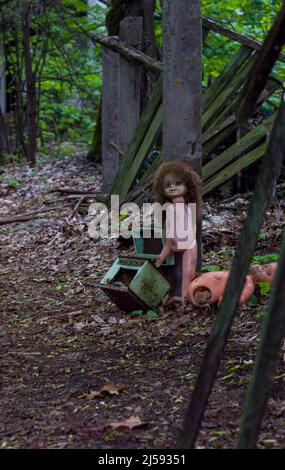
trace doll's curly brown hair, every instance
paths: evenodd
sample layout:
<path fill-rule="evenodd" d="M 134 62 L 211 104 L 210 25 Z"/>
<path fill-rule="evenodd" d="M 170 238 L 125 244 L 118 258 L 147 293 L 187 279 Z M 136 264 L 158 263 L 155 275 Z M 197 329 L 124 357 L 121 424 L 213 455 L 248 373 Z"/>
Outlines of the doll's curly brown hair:
<path fill-rule="evenodd" d="M 200 221 L 202 209 L 202 200 L 201 191 L 202 181 L 197 172 L 193 168 L 189 162 L 184 160 L 178 160 L 176 161 L 163 162 L 157 170 L 154 177 L 153 187 L 154 201 L 163 204 L 167 202 L 171 202 L 164 194 L 163 188 L 164 184 L 164 178 L 170 173 L 181 180 L 187 189 L 185 200 L 186 203 L 196 203 L 197 219 Z"/>

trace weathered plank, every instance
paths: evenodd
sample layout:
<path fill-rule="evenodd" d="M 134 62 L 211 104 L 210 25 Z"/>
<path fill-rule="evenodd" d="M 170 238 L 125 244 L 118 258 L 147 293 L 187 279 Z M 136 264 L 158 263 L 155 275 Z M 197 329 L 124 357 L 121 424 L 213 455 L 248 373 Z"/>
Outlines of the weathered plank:
<path fill-rule="evenodd" d="M 161 103 L 162 99 L 162 78 L 161 76 L 155 85 L 151 96 L 140 119 L 139 123 L 135 131 L 132 139 L 128 146 L 125 156 L 121 164 L 114 183 L 112 189 L 112 194 L 120 194 L 120 189 L 123 182 L 138 152 L 144 138 Z"/>
<path fill-rule="evenodd" d="M 203 113 L 206 111 L 215 99 L 225 88 L 228 84 L 233 78 L 241 67 L 249 57 L 252 53 L 252 49 L 246 46 L 242 46 L 239 50 L 235 55 L 230 63 L 226 67 L 224 71 L 214 80 L 210 87 L 208 87 L 204 94 L 202 102 Z"/>
<path fill-rule="evenodd" d="M 231 81 L 229 81 L 226 87 L 222 88 L 221 92 L 212 103 L 209 108 L 204 111 L 202 120 L 203 126 L 203 131 L 207 130 L 214 119 L 218 116 L 228 103 L 232 101 L 238 93 L 241 87 L 244 83 L 248 73 L 252 65 L 254 56 L 251 55 L 233 77 Z"/>
<path fill-rule="evenodd" d="M 145 135 L 137 154 L 134 159 L 132 164 L 128 171 L 124 176 L 124 177 L 121 181 L 121 185 L 118 189 L 118 193 L 112 192 L 115 194 L 119 194 L 121 197 L 125 197 L 135 181 L 136 176 L 138 171 L 142 164 L 144 159 L 149 152 L 157 135 L 161 128 L 162 120 L 162 105 L 160 105 L 152 122 L 148 130 Z"/>
<path fill-rule="evenodd" d="M 247 37 L 241 34 L 224 27 L 218 24 L 210 18 L 203 17 L 202 22 L 204 27 L 223 36 L 227 37 L 232 40 L 255 50 L 259 51 L 262 47 L 262 43 Z M 285 54 L 281 53 L 279 56 L 279 60 L 285 62 Z"/>
<path fill-rule="evenodd" d="M 240 171 L 248 167 L 263 157 L 266 151 L 267 146 L 266 143 L 263 143 L 245 155 L 241 157 L 236 161 L 224 168 L 211 179 L 206 182 L 203 186 L 202 191 L 203 196 L 208 195 L 212 191 L 226 182 Z"/>
<path fill-rule="evenodd" d="M 203 167 L 203 173 L 202 171 L 204 181 L 208 179 L 232 161 L 240 156 L 245 152 L 248 151 L 254 147 L 260 142 L 265 139 L 267 132 L 269 132 L 275 118 L 275 115 L 269 118 L 262 123 L 247 134 L 241 139 L 233 145 L 225 150 L 222 154 L 215 158 Z"/>

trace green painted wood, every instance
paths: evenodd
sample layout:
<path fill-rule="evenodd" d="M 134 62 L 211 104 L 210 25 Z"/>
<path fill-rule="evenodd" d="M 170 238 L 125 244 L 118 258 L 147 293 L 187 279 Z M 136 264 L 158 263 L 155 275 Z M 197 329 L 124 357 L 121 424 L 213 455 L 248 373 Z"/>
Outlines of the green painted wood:
<path fill-rule="evenodd" d="M 204 159 L 219 145 L 232 133 L 236 126 L 236 125 L 237 124 L 233 123 L 221 131 L 219 132 L 206 142 L 203 144 L 202 149 L 203 159 Z"/>
<path fill-rule="evenodd" d="M 239 93 L 228 105 L 216 118 L 209 127 L 207 131 L 209 132 L 226 120 L 228 117 L 236 111 L 240 98 Z M 268 97 L 272 95 L 277 89 L 282 87 L 281 83 L 273 77 L 270 77 L 267 83 L 264 95 L 260 97 L 258 104 L 259 105 L 268 99 Z"/>
<path fill-rule="evenodd" d="M 276 116 L 274 115 L 268 119 L 264 121 L 258 126 L 251 131 L 233 145 L 224 151 L 224 152 L 204 166 L 202 173 L 204 181 L 211 177 L 225 166 L 235 159 L 242 155 L 242 153 L 248 151 L 252 148 L 256 146 L 259 142 L 265 139 L 266 135 L 273 123 Z"/>
<path fill-rule="evenodd" d="M 207 130 L 212 123 L 212 122 L 221 112 L 235 97 L 244 83 L 249 71 L 251 68 L 254 57 L 252 54 L 249 58 L 237 72 L 233 78 L 221 92 L 212 103 L 209 107 L 203 114 L 202 123 L 203 131 Z"/>
<path fill-rule="evenodd" d="M 113 191 L 114 194 L 118 194 L 122 197 L 125 197 L 135 181 L 136 176 L 138 171 L 142 164 L 144 159 L 149 152 L 157 135 L 161 128 L 162 122 L 162 103 L 158 109 L 154 118 L 148 130 L 134 159 L 130 168 L 124 174 L 124 176 L 121 181 L 121 185 L 116 188 L 117 193 Z"/>
<path fill-rule="evenodd" d="M 267 145 L 268 144 L 264 143 L 254 149 L 234 162 L 230 165 L 223 169 L 211 179 L 203 185 L 202 191 L 203 197 L 218 187 L 223 184 L 240 171 L 246 168 L 263 157 L 266 151 Z"/>
<path fill-rule="evenodd" d="M 156 114 L 157 110 L 160 105 L 162 101 L 162 75 L 158 80 L 155 85 L 151 96 L 141 117 L 138 125 L 135 131 L 132 139 L 127 149 L 121 165 L 115 180 L 111 193 L 115 194 L 119 194 L 120 188 L 123 181 L 128 171 L 132 164 L 135 157 L 138 152 L 146 134 L 147 133 Z"/>
<path fill-rule="evenodd" d="M 144 174 L 140 182 L 143 183 L 150 177 L 152 176 L 159 167 L 162 164 L 163 160 L 162 154 L 156 158 Z"/>
<path fill-rule="evenodd" d="M 237 72 L 240 68 L 253 52 L 252 49 L 246 46 L 242 46 L 239 50 L 235 55 L 232 60 L 227 66 L 220 76 L 216 78 L 209 88 L 205 92 L 203 98 L 203 102 L 202 106 L 204 111 L 207 110 L 212 103 L 216 98 L 224 89 L 233 78 Z"/>

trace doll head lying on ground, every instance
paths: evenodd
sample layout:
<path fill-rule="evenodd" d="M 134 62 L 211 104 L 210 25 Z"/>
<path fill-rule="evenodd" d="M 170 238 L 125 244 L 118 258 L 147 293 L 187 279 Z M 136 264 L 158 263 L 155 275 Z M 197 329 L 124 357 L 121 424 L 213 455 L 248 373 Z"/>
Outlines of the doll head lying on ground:
<path fill-rule="evenodd" d="M 210 272 L 204 273 L 192 281 L 188 289 L 187 296 L 191 303 L 197 307 L 201 307 L 216 303 L 220 303 L 223 297 L 229 275 L 229 271 L 221 271 L 217 272 Z M 239 300 L 239 305 L 245 304 L 251 297 L 254 291 L 255 287 L 252 277 L 247 275 L 245 284 Z"/>
<path fill-rule="evenodd" d="M 191 282 L 186 295 L 194 306 L 201 307 L 216 303 L 220 303 L 223 297 L 226 285 L 229 275 L 229 271 L 221 271 L 217 272 L 212 272 L 204 273 Z M 245 284 L 239 300 L 239 305 L 247 303 L 250 299 L 255 289 L 255 283 L 261 282 L 263 281 L 272 282 L 277 268 L 277 263 L 270 263 L 262 266 L 258 265 L 252 265 L 249 270 L 249 274 L 247 275 Z"/>
<path fill-rule="evenodd" d="M 259 265 L 255 264 L 251 265 L 251 266 L 249 270 L 249 274 L 251 274 L 254 280 L 254 282 L 264 282 L 262 281 L 272 282 L 277 268 L 277 264 L 276 262 L 272 262 L 264 265 Z"/>

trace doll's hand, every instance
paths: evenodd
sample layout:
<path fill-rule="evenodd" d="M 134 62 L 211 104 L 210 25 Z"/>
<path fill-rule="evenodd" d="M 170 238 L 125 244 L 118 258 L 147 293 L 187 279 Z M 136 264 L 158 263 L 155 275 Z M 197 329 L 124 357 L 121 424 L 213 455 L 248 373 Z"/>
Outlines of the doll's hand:
<path fill-rule="evenodd" d="M 162 256 L 160 254 L 158 257 L 157 255 L 155 266 L 158 268 L 162 265 L 164 260 Z"/>

